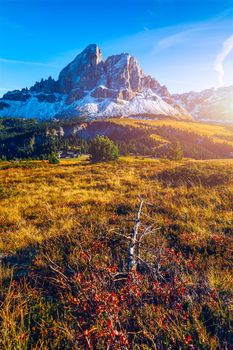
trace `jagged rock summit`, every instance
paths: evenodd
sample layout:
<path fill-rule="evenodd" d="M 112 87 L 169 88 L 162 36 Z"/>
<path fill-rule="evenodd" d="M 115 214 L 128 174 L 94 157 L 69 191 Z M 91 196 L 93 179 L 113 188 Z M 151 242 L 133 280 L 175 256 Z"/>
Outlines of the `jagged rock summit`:
<path fill-rule="evenodd" d="M 61 71 L 59 76 L 58 83 L 60 91 L 64 93 L 68 93 L 74 89 L 88 90 L 92 90 L 95 86 L 100 77 L 103 72 L 103 67 L 102 54 L 100 50 L 96 44 L 90 45 L 69 64 Z"/>
<path fill-rule="evenodd" d="M 57 82 L 50 77 L 46 80 L 42 80 L 29 89 L 16 90 L 11 92 L 6 93 L 0 101 L 0 116 L 46 119 L 57 118 L 66 118 L 82 116 L 88 119 L 115 117 L 139 116 L 168 117 L 178 119 L 190 119 L 188 112 L 184 108 L 180 106 L 170 94 L 165 86 L 161 86 L 158 81 L 144 74 L 136 59 L 130 55 L 126 53 L 110 56 L 104 62 L 100 48 L 95 44 L 91 44 L 60 72 Z"/>

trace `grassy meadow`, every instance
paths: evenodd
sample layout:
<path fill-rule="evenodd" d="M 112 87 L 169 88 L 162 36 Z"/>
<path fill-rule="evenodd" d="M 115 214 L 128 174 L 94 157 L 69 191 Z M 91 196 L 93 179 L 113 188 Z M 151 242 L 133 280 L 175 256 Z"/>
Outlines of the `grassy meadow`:
<path fill-rule="evenodd" d="M 180 161 L 159 160 L 140 157 L 122 157 L 115 162 L 91 164 L 85 156 L 78 159 L 63 160 L 58 165 L 51 165 L 44 161 L 0 162 L 0 287 L 0 349 L 6 350 L 47 349 L 195 349 L 232 349 L 233 339 L 232 298 L 233 294 L 232 256 L 233 210 L 233 160 L 198 160 L 184 159 Z M 141 196 L 144 200 L 140 229 L 149 229 L 140 246 L 140 262 L 138 270 L 127 271 L 129 241 Z"/>

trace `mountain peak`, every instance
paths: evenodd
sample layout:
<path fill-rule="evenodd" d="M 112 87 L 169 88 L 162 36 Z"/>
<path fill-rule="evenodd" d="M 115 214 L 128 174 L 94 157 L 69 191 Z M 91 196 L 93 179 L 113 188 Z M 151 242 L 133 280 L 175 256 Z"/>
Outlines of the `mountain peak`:
<path fill-rule="evenodd" d="M 96 64 L 97 64 L 102 61 L 102 54 L 101 50 L 98 46 L 97 44 L 91 44 L 87 46 L 76 58 L 80 56 L 80 55 L 84 55 L 88 57 L 92 57 L 92 56 L 96 57 Z"/>
<path fill-rule="evenodd" d="M 31 117 L 37 114 L 39 118 L 78 116 L 84 116 L 92 118 L 138 115 L 148 115 L 172 117 L 176 119 L 186 119 L 188 115 L 174 100 L 166 88 L 161 86 L 154 78 L 145 75 L 138 62 L 134 57 L 127 53 L 113 55 L 109 57 L 104 61 L 102 57 L 102 53 L 97 44 L 90 44 L 79 54 L 60 72 L 58 80 L 56 81 L 50 79 L 37 84 L 28 91 L 19 91 L 8 94 L 4 96 L 0 105 L 1 114 L 14 116 Z"/>
<path fill-rule="evenodd" d="M 94 43 L 90 44 L 82 51 L 97 51 L 95 50 L 99 49 L 98 45 Z"/>
<path fill-rule="evenodd" d="M 59 76 L 58 82 L 61 92 L 68 92 L 75 88 L 80 88 L 86 90 L 94 88 L 96 80 L 96 78 L 99 74 L 99 69 L 98 65 L 102 62 L 102 52 L 96 44 L 91 44 L 84 49 L 81 53 L 77 55 L 75 59 L 64 68 L 61 72 Z"/>

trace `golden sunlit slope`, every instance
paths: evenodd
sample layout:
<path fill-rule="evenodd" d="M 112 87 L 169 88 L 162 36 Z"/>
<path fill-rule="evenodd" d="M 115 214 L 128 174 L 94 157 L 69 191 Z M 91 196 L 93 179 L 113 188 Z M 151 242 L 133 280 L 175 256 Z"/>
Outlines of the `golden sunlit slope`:
<path fill-rule="evenodd" d="M 171 158 L 174 150 L 180 150 L 184 158 L 205 159 L 214 159 L 233 158 L 233 130 L 231 126 L 216 125 L 185 121 L 174 121 L 170 119 L 157 120 L 140 117 L 141 118 L 113 118 L 106 121 L 100 120 L 87 124 L 85 132 L 90 137 L 94 137 L 99 134 L 107 136 L 118 144 L 122 154 L 128 154 L 141 155 L 158 158 Z"/>
<path fill-rule="evenodd" d="M 123 157 L 118 162 L 93 164 L 84 158 L 63 161 L 58 165 L 50 165 L 46 162 L 5 162 L 0 164 L 0 257 L 1 261 L 0 324 L 0 349 L 163 349 L 221 349 L 230 347 L 233 331 L 230 307 L 233 295 L 232 282 L 232 233 L 233 160 L 218 160 L 200 161 L 190 160 L 176 161 Z M 141 264 L 138 272 L 127 272 L 128 247 L 134 219 L 138 208 L 138 193 L 145 201 L 141 218 L 143 226 L 157 229 L 142 240 L 141 253 Z"/>
<path fill-rule="evenodd" d="M 226 143 L 233 146 L 233 127 L 226 125 L 227 126 L 219 125 L 209 124 L 197 122 L 185 121 L 176 121 L 169 119 L 152 120 L 131 118 L 112 118 L 111 122 L 121 125 L 127 125 L 136 127 L 141 128 L 151 128 L 155 131 L 155 135 L 159 130 L 160 128 L 165 127 L 169 127 L 175 130 L 180 130 L 186 132 L 191 132 L 196 134 L 200 136 L 200 137 L 205 136 L 211 138 L 214 142 L 221 143 Z"/>

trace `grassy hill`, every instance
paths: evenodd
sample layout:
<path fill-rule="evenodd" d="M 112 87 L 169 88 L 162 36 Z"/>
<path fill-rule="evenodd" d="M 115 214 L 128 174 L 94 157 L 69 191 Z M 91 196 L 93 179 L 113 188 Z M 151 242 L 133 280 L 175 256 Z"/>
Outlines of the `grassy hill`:
<path fill-rule="evenodd" d="M 124 118 L 116 119 L 111 119 L 111 121 L 121 125 L 131 125 L 135 127 L 144 128 L 152 128 L 156 133 L 160 128 L 165 127 L 169 127 L 175 130 L 179 130 L 197 134 L 201 137 L 202 136 L 211 137 L 216 142 L 223 142 L 223 141 L 227 142 L 231 145 L 233 145 L 233 128 L 227 124 L 226 126 L 222 125 L 207 124 L 198 122 L 184 121 L 176 121 L 169 119 L 151 120 L 143 119 Z"/>
<path fill-rule="evenodd" d="M 212 349 L 230 349 L 233 337 L 232 311 L 231 306 L 233 293 L 232 272 L 232 238 L 233 160 L 191 160 L 173 161 L 134 157 L 122 157 L 118 162 L 91 164 L 84 156 L 77 160 L 66 160 L 57 165 L 49 165 L 46 161 L 0 162 L 0 252 L 1 266 L 0 281 L 1 285 L 0 304 L 0 349 Z M 147 232 L 140 245 L 140 257 L 137 270 L 128 271 L 129 240 L 140 203 L 139 196 L 144 199 L 139 230 Z M 229 136 L 223 127 L 213 127 L 211 136 L 222 135 Z M 162 125 L 154 121 L 155 129 Z M 121 119 L 117 123 L 129 123 Z"/>
<path fill-rule="evenodd" d="M 116 118 L 104 122 L 98 121 L 94 124 L 100 133 L 102 128 L 105 132 L 110 128 L 109 135 L 122 145 L 132 152 L 138 152 L 138 154 L 150 155 L 157 157 L 165 157 L 169 156 L 169 148 L 173 148 L 175 143 L 179 143 L 185 157 L 200 159 L 223 158 L 233 158 L 233 130 L 231 126 L 205 124 L 196 122 L 185 121 L 161 120 L 153 120 L 129 118 Z M 109 125 L 101 126 L 103 123 Z M 112 131 L 109 126 L 112 125 Z"/>
<path fill-rule="evenodd" d="M 187 121 L 159 120 L 153 120 L 129 118 L 116 118 L 85 123 L 81 119 L 72 120 L 54 121 L 41 123 L 34 120 L 28 120 L 12 119 L 0 119 L 0 159 L 47 159 L 51 152 L 70 149 L 78 150 L 82 153 L 87 151 L 90 139 L 98 135 L 105 135 L 118 144 L 122 155 L 132 154 L 158 158 L 171 158 L 174 149 L 178 147 L 181 151 L 184 157 L 198 159 L 233 158 L 233 129 L 229 126 L 213 125 Z"/>

